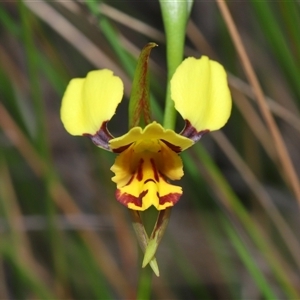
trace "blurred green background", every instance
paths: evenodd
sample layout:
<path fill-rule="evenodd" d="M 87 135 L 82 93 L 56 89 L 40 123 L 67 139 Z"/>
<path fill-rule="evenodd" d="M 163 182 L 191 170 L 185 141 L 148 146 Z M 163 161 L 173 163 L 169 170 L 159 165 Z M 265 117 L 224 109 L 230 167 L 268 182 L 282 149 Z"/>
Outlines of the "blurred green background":
<path fill-rule="evenodd" d="M 159 1 L 99 1 L 96 12 L 86 1 L 40 1 L 9 1 L 0 3 L 0 282 L 0 299 L 135 299 L 141 268 L 141 258 L 127 209 L 114 199 L 115 184 L 111 181 L 112 173 L 109 169 L 114 161 L 115 155 L 101 150 L 94 146 L 89 139 L 70 136 L 62 126 L 59 114 L 62 95 L 70 79 L 76 77 L 84 77 L 88 71 L 107 67 L 124 80 L 125 96 L 109 126 L 110 131 L 116 136 L 126 132 L 128 121 L 128 98 L 138 55 L 145 44 L 152 41 L 160 45 L 152 51 L 150 59 L 151 79 L 151 101 L 154 119 L 162 123 L 167 75 L 165 39 Z M 300 299 L 299 180 L 296 175 L 300 168 L 299 154 L 300 48 L 300 4 L 296 1 L 281 1 L 275 2 L 250 0 L 237 2 L 228 1 L 228 6 L 242 40 L 238 43 L 233 42 L 228 23 L 215 1 L 195 1 L 187 28 L 185 56 L 207 55 L 223 64 L 227 71 L 234 104 L 231 119 L 221 131 L 205 135 L 197 145 L 183 154 L 185 175 L 180 182 L 185 193 L 173 210 L 169 226 L 157 253 L 161 276 L 152 280 L 151 299 Z M 257 103 L 258 87 L 249 85 L 245 59 L 240 59 L 237 48 L 244 45 L 265 96 L 264 101 L 277 125 L 266 121 L 266 115 Z M 183 128 L 183 122 L 178 116 L 177 133 Z M 285 142 L 287 153 L 282 148 L 277 136 Z"/>

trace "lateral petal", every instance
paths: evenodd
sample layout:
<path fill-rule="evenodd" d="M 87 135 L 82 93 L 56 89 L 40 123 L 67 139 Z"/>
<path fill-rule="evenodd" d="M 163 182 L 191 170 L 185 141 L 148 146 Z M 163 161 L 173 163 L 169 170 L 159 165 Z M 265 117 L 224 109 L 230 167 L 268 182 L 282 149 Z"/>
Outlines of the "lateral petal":
<path fill-rule="evenodd" d="M 185 120 L 189 122 L 191 126 L 195 128 L 195 132 L 211 131 L 219 129 L 226 123 L 230 115 L 232 103 L 226 77 L 226 73 L 222 65 L 214 61 L 210 60 L 205 55 L 198 59 L 190 57 L 184 60 L 179 66 L 175 72 L 171 80 L 171 97 L 175 103 L 175 108 Z"/>
<path fill-rule="evenodd" d="M 71 80 L 67 88 L 63 97 L 61 109 L 61 119 L 67 131 L 73 135 L 95 135 L 101 128 L 104 122 L 106 122 L 110 120 L 114 114 L 119 103 L 121 102 L 123 94 L 123 84 L 120 78 L 116 76 L 114 76 L 112 71 L 106 69 L 89 72 L 86 78 L 76 78 Z"/>

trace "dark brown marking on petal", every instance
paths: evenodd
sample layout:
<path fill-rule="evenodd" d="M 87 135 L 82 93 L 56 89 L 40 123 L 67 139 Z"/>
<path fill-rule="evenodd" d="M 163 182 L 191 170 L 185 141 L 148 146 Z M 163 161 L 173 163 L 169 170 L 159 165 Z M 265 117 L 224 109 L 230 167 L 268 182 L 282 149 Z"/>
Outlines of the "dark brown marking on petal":
<path fill-rule="evenodd" d="M 156 167 L 155 162 L 153 158 L 150 159 L 150 160 L 154 176 L 156 182 L 159 182 L 159 175 Z"/>
<path fill-rule="evenodd" d="M 181 147 L 179 146 L 174 145 L 171 143 L 163 139 L 160 140 L 165 143 L 170 149 L 177 153 L 181 152 Z"/>
<path fill-rule="evenodd" d="M 109 131 L 108 132 L 107 125 L 108 121 L 104 121 L 106 122 L 103 122 L 99 130 L 93 135 L 88 133 L 84 133 L 83 136 L 86 136 L 90 138 L 95 145 L 109 151 L 112 151 L 109 145 L 109 141 L 114 138 Z"/>
<path fill-rule="evenodd" d="M 148 183 L 149 182 L 154 182 L 154 183 L 156 182 L 152 179 L 148 179 L 146 180 L 145 180 L 144 184 Z"/>
<path fill-rule="evenodd" d="M 115 153 L 120 153 L 124 151 L 132 145 L 132 143 L 128 144 L 124 146 L 118 147 L 120 148 L 113 149 L 111 150 Z"/>
<path fill-rule="evenodd" d="M 140 193 L 138 200 L 139 198 L 140 207 L 142 204 L 142 200 L 144 196 L 148 193 L 148 190 L 143 191 L 141 194 Z"/>
<path fill-rule="evenodd" d="M 211 130 L 203 130 L 199 132 L 191 125 L 190 121 L 186 119 L 185 122 L 185 126 L 183 130 L 181 131 L 180 135 L 184 136 L 194 141 L 195 142 L 199 141 L 203 135 L 209 132 Z"/>
<path fill-rule="evenodd" d="M 129 203 L 132 203 L 137 206 L 141 207 L 142 205 L 142 200 L 144 196 L 148 193 L 148 190 L 146 190 L 141 193 L 140 193 L 139 197 L 136 197 L 130 194 L 126 193 L 122 194 L 120 190 L 121 189 L 117 189 L 115 194 L 118 201 L 122 204 L 126 206 L 128 206 Z"/>
<path fill-rule="evenodd" d="M 164 196 L 159 196 L 158 194 L 159 200 L 159 204 L 162 205 L 168 202 L 168 203 L 172 203 L 173 205 L 177 203 L 180 198 L 182 194 L 178 193 L 172 193 L 168 194 Z"/>
<path fill-rule="evenodd" d="M 125 186 L 129 185 L 130 183 L 131 185 L 132 180 L 133 182 L 134 176 L 133 174 L 130 179 L 126 185 Z"/>
<path fill-rule="evenodd" d="M 138 166 L 137 177 L 136 177 L 138 181 L 142 181 L 143 177 L 143 171 L 142 166 L 144 162 L 145 161 L 141 158 Z"/>
<path fill-rule="evenodd" d="M 167 179 L 165 178 L 167 178 L 163 173 L 159 172 L 159 174 L 161 178 L 164 182 L 169 183 Z"/>

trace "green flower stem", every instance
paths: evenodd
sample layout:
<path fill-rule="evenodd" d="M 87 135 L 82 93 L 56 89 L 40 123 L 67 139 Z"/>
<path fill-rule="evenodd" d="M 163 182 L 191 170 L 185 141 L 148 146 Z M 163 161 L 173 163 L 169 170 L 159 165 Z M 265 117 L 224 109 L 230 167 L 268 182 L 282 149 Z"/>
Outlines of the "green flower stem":
<path fill-rule="evenodd" d="M 151 290 L 153 273 L 152 269 L 148 266 L 145 266 L 147 267 L 141 269 L 140 272 L 136 299 L 139 300 L 144 300 L 151 299 Z"/>
<path fill-rule="evenodd" d="M 181 62 L 183 58 L 186 27 L 187 22 L 190 12 L 193 1 L 168 1 L 160 0 L 160 4 L 162 13 L 166 36 L 167 52 L 168 80 L 166 96 L 166 102 L 163 125 L 166 128 L 174 129 L 176 120 L 176 112 L 174 108 L 174 104 L 171 98 L 170 91 L 170 81 L 176 69 Z"/>

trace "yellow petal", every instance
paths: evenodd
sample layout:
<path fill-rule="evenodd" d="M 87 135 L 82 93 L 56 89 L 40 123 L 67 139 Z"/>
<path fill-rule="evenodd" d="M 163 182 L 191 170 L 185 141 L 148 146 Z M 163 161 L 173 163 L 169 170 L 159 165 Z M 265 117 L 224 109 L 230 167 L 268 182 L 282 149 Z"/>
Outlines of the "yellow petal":
<path fill-rule="evenodd" d="M 145 140 L 131 146 L 118 155 L 114 164 L 111 169 L 116 174 L 112 179 L 117 185 L 116 197 L 119 202 L 131 209 L 138 210 L 145 210 L 153 205 L 159 210 L 172 206 L 178 201 L 182 194 L 182 189 L 178 186 L 167 183 L 166 178 L 173 179 L 179 179 L 183 176 L 182 165 L 182 161 L 178 155 L 162 142 Z"/>
<path fill-rule="evenodd" d="M 66 129 L 70 134 L 75 135 L 89 134 L 94 135 L 101 127 L 104 122 L 110 120 L 114 114 L 119 103 L 121 102 L 123 94 L 123 84 L 120 78 L 116 76 L 114 76 L 112 71 L 106 69 L 89 72 L 86 78 L 80 78 L 72 79 L 67 87 L 67 88 L 63 97 L 61 109 L 61 119 Z"/>
<path fill-rule="evenodd" d="M 175 107 L 184 119 L 189 121 L 194 128 L 199 132 L 205 130 L 213 131 L 222 127 L 227 121 L 230 115 L 232 105 L 230 93 L 227 82 L 225 70 L 222 65 L 214 61 L 209 60 L 206 56 L 202 56 L 199 60 L 192 57 L 185 59 L 178 67 L 171 80 L 171 97 L 175 103 Z"/>
<path fill-rule="evenodd" d="M 143 129 L 139 127 L 134 127 L 127 133 L 120 137 L 113 139 L 109 141 L 110 147 L 113 151 L 118 152 L 118 150 L 125 146 L 135 142 L 138 142 L 142 140 L 149 140 L 153 139 L 165 141 L 171 145 L 168 146 L 173 147 L 174 152 L 179 152 L 184 150 L 194 144 L 194 142 L 187 138 L 180 135 L 169 129 L 164 129 L 161 125 L 154 121 L 153 123 L 149 124 Z"/>
<path fill-rule="evenodd" d="M 160 142 L 161 148 L 160 153 L 156 158 L 156 163 L 161 173 L 168 178 L 172 180 L 178 180 L 184 175 L 182 166 L 183 166 L 180 156 L 170 149 L 164 142 Z"/>
<path fill-rule="evenodd" d="M 161 210 L 174 205 L 178 201 L 182 194 L 182 188 L 168 183 L 157 170 L 155 164 L 148 157 L 140 160 L 139 167 L 133 175 L 129 182 L 124 186 L 117 189 L 116 196 L 119 202 L 131 209 L 143 211 L 147 209 L 152 205 L 156 207 L 156 209 Z M 119 154 L 123 156 L 123 153 Z M 154 174 L 156 171 L 156 177 Z"/>
<path fill-rule="evenodd" d="M 116 157 L 115 162 L 111 168 L 111 171 L 115 173 L 115 176 L 111 180 L 117 184 L 117 188 L 120 188 L 126 185 L 131 179 L 133 174 L 137 168 L 138 161 L 135 160 L 133 146 L 131 146 Z"/>

